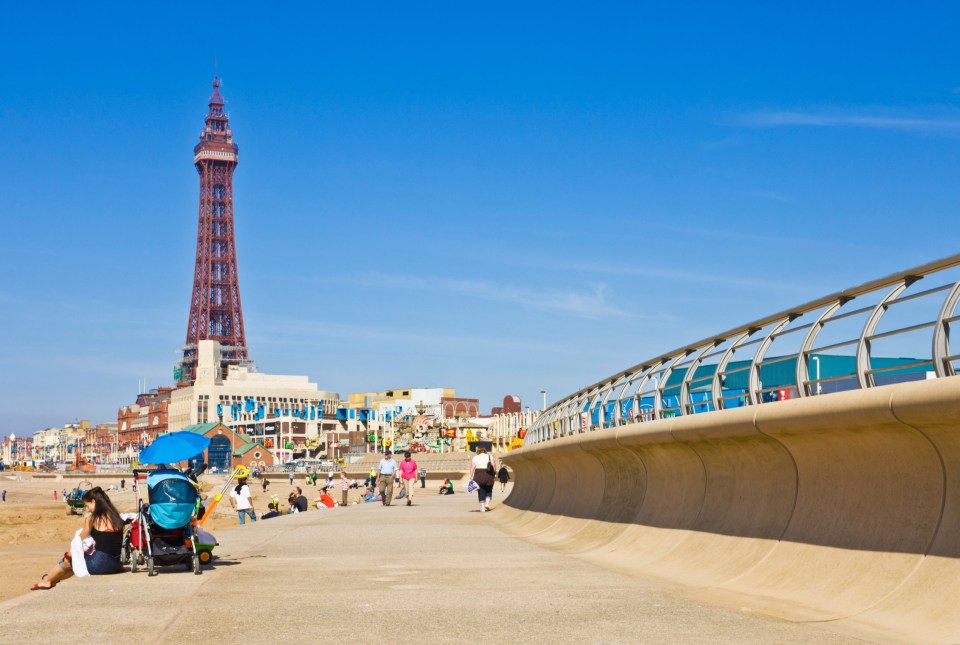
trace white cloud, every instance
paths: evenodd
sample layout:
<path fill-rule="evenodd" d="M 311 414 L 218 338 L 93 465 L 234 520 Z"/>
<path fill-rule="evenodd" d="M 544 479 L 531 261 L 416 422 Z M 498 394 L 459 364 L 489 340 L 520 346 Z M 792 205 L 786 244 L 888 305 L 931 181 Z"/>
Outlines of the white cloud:
<path fill-rule="evenodd" d="M 883 109 L 872 112 L 845 112 L 826 109 L 821 111 L 762 111 L 741 115 L 733 119 L 734 125 L 762 128 L 790 126 L 829 127 L 847 127 L 913 131 L 934 134 L 960 135 L 960 118 L 950 117 L 925 117 L 890 115 L 882 115 Z"/>
<path fill-rule="evenodd" d="M 660 318 L 661 316 L 644 315 L 626 311 L 608 302 L 606 285 L 602 283 L 593 284 L 589 289 L 578 290 L 573 288 L 534 288 L 476 280 L 462 280 L 434 277 L 392 275 L 373 273 L 358 279 L 362 285 L 384 288 L 411 289 L 435 293 L 440 291 L 453 293 L 478 299 L 519 305 L 531 308 L 565 313 L 592 319 L 615 317 L 642 318 Z"/>

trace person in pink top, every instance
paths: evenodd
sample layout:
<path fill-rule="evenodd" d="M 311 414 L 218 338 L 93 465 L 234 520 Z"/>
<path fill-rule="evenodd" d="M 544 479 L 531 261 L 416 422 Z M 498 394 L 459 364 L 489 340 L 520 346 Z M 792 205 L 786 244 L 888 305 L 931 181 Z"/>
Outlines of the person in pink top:
<path fill-rule="evenodd" d="M 417 477 L 418 468 L 417 464 L 411 457 L 411 453 L 407 450 L 404 454 L 404 459 L 400 462 L 399 467 L 401 482 L 404 488 L 407 500 L 407 506 L 412 506 L 413 493 L 415 488 L 414 484 Z"/>

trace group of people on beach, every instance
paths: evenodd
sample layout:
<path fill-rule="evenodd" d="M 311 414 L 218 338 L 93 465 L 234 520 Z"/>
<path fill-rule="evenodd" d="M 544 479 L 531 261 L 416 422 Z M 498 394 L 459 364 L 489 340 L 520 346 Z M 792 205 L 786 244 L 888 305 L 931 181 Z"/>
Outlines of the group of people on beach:
<path fill-rule="evenodd" d="M 56 566 L 32 586 L 30 590 L 46 590 L 73 576 L 76 568 L 83 574 L 96 575 L 110 574 L 119 571 L 123 538 L 124 521 L 105 491 L 99 485 L 85 492 L 81 498 L 86 512 L 82 527 L 77 533 L 69 551 L 65 552 Z M 407 506 L 412 506 L 416 479 L 421 478 L 421 488 L 425 486 L 425 469 L 420 469 L 408 450 L 400 462 L 393 459 L 391 450 L 387 449 L 376 470 L 376 489 L 371 475 L 365 501 L 380 501 L 385 506 L 390 506 L 393 499 L 394 483 L 399 482 L 401 486 L 397 499 L 407 499 Z M 489 511 L 495 482 L 500 481 L 502 492 L 510 478 L 505 466 L 497 467 L 495 458 L 480 447 L 471 461 L 470 479 L 476 484 L 481 513 Z M 256 523 L 257 519 L 247 478 L 241 477 L 230 494 L 230 502 L 242 526 L 247 518 Z M 289 513 L 306 512 L 309 502 L 300 487 L 295 487 L 288 496 Z M 333 508 L 336 504 L 330 494 L 334 487 L 331 473 L 314 503 L 317 508 Z M 347 505 L 349 489 L 359 486 L 340 471 L 340 484 L 343 506 Z M 268 505 L 268 511 L 259 519 L 270 519 L 281 515 L 278 499 L 275 495 Z M 445 479 L 439 490 L 440 495 L 454 494 L 453 485 L 450 479 Z M 0 492 L 0 499 L 6 502 L 6 490 Z M 268 489 L 264 478 L 263 491 Z M 82 564 L 78 567 L 78 558 L 82 558 Z"/>

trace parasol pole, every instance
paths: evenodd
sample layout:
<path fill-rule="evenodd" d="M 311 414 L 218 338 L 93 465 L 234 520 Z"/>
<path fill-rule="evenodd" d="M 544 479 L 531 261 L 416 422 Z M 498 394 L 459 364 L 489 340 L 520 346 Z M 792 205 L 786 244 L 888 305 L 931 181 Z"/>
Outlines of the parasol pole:
<path fill-rule="evenodd" d="M 223 496 L 229 488 L 234 480 L 241 474 L 247 471 L 246 466 L 240 465 L 235 468 L 230 477 L 221 490 L 214 496 L 213 503 L 208 507 L 207 507 L 203 517 L 198 520 L 198 525 L 202 526 L 207 519 L 211 516 L 214 510 L 221 500 Z"/>

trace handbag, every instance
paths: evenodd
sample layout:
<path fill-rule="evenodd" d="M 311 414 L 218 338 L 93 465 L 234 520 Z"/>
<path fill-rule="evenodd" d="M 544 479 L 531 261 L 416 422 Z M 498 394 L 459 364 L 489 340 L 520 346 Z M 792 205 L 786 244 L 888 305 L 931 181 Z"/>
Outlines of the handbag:
<path fill-rule="evenodd" d="M 495 476 L 495 470 L 492 461 L 492 457 L 488 455 L 488 463 L 485 470 L 491 477 Z"/>

